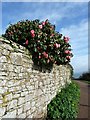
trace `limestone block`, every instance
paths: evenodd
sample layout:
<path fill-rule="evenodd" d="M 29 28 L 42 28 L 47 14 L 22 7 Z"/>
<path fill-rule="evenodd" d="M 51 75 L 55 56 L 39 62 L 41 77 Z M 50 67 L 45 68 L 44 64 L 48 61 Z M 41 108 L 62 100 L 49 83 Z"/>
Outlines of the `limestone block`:
<path fill-rule="evenodd" d="M 22 65 L 22 53 L 11 53 L 10 55 L 11 61 L 12 63 L 18 65 Z"/>
<path fill-rule="evenodd" d="M 28 93 L 28 91 L 23 91 L 25 92 L 21 92 L 20 96 L 23 97 L 21 96 L 26 96 Z"/>
<path fill-rule="evenodd" d="M 34 85 L 30 85 L 28 89 L 30 91 L 34 90 L 35 86 L 34 88 Z"/>
<path fill-rule="evenodd" d="M 31 108 L 30 103 L 31 102 L 26 102 L 24 105 L 24 112 L 25 112 Z"/>
<path fill-rule="evenodd" d="M 6 49 L 3 49 L 2 51 L 2 55 L 9 55 L 10 51 Z"/>
<path fill-rule="evenodd" d="M 9 80 L 12 79 L 13 79 L 13 77 L 17 76 L 14 72 L 10 72 L 9 70 L 8 75 Z"/>
<path fill-rule="evenodd" d="M 18 105 L 24 104 L 25 102 L 25 98 L 24 97 L 20 97 L 18 100 Z"/>
<path fill-rule="evenodd" d="M 38 89 L 39 83 L 39 81 L 36 81 L 35 84 L 35 89 Z"/>
<path fill-rule="evenodd" d="M 6 96 L 8 101 L 11 101 L 12 99 L 12 93 L 11 93 L 7 95 Z"/>
<path fill-rule="evenodd" d="M 36 103 L 34 100 L 31 102 L 31 106 L 34 107 Z"/>
<path fill-rule="evenodd" d="M 14 85 L 14 80 L 9 80 L 7 84 L 8 87 L 13 87 Z M 12 74 L 12 76 L 13 76 L 13 75 Z M 11 78 L 12 78 L 12 77 L 11 76 Z"/>
<path fill-rule="evenodd" d="M 9 45 L 11 44 L 5 44 L 3 45 L 4 44 L 0 45 L 5 49 L 10 50 L 8 51 L 13 51 L 13 48 Z"/>
<path fill-rule="evenodd" d="M 7 76 L 7 73 L 5 72 L 0 72 L 0 76 Z"/>
<path fill-rule="evenodd" d="M 0 63 L 0 68 L 2 71 L 3 67 L 3 63 Z"/>
<path fill-rule="evenodd" d="M 9 112 L 5 115 L 1 118 L 16 118 L 16 110 Z"/>
<path fill-rule="evenodd" d="M 19 109 L 18 107 L 18 113 L 17 111 L 18 115 L 22 114 L 23 110 L 23 109 L 22 105 Z"/>
<path fill-rule="evenodd" d="M 0 94 L 3 94 L 8 91 L 6 90 L 9 88 L 5 87 L 0 87 Z"/>
<path fill-rule="evenodd" d="M 4 107 L 0 107 L 0 117 L 4 115 L 6 110 L 6 108 Z"/>
<path fill-rule="evenodd" d="M 22 78 L 23 76 L 23 74 L 21 73 L 19 73 L 19 78 Z"/>
<path fill-rule="evenodd" d="M 29 109 L 30 110 L 26 111 L 27 118 L 29 118 L 27 117 L 31 115 L 31 110 Z"/>
<path fill-rule="evenodd" d="M 14 72 L 16 73 L 20 73 L 21 71 L 21 66 L 14 66 Z"/>
<path fill-rule="evenodd" d="M 26 118 L 26 113 L 23 113 L 19 115 L 18 114 L 17 118 L 24 118 L 22 119 Z"/>
<path fill-rule="evenodd" d="M 0 81 L 0 87 L 2 87 L 6 86 L 7 80 L 3 79 L 1 80 Z"/>
<path fill-rule="evenodd" d="M 9 111 L 12 107 L 14 110 L 17 105 L 17 100 L 13 100 L 9 102 L 7 108 Z"/>
<path fill-rule="evenodd" d="M 3 106 L 1 105 L 3 102 L 1 99 L 0 101 L 0 105 Z"/>
<path fill-rule="evenodd" d="M 8 64 L 8 71 L 12 71 L 13 73 L 14 69 L 12 64 Z"/>
<path fill-rule="evenodd" d="M 16 99 L 20 97 L 20 94 L 18 93 L 14 93 L 12 97 L 12 99 Z"/>
<path fill-rule="evenodd" d="M 30 114 L 27 118 L 34 120 L 36 119 L 33 119 L 33 114 Z"/>
<path fill-rule="evenodd" d="M 25 96 L 25 101 L 29 101 L 32 100 L 33 96 L 32 98 L 33 95 L 28 94 L 26 95 Z"/>
<path fill-rule="evenodd" d="M 3 63 L 7 62 L 7 60 L 5 56 L 0 56 L 0 62 Z"/>
<path fill-rule="evenodd" d="M 32 114 L 31 116 L 33 115 L 33 113 L 36 111 L 36 106 L 31 107 L 30 111 Z M 31 118 L 31 117 L 30 117 Z"/>
<path fill-rule="evenodd" d="M 40 89 L 36 89 L 34 93 L 35 96 L 39 96 L 43 94 L 43 91 Z"/>
<path fill-rule="evenodd" d="M 1 54 L 2 50 L 0 47 L 0 57 L 2 56 L 2 52 Z"/>

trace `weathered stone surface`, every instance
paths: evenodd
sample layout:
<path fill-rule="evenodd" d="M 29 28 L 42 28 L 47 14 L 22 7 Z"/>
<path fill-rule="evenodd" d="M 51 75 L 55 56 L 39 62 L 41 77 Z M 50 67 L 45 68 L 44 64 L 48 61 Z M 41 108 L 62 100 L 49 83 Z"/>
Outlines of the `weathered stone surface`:
<path fill-rule="evenodd" d="M 13 100 L 9 102 L 7 107 L 9 111 L 12 107 L 14 110 L 16 106 L 17 108 L 17 100 L 14 100 L 13 98 Z"/>
<path fill-rule="evenodd" d="M 4 63 L 8 61 L 7 60 L 5 56 L 1 56 L 0 59 L 0 63 Z"/>
<path fill-rule="evenodd" d="M 12 93 L 10 93 L 6 95 L 8 101 L 12 101 L 12 95 L 13 97 Z"/>
<path fill-rule="evenodd" d="M 19 119 L 23 118 L 26 118 L 26 113 L 21 113 L 21 114 L 16 117 L 17 118 L 21 118 Z"/>
<path fill-rule="evenodd" d="M 5 111 L 6 108 L 4 107 L 0 107 L 0 117 L 4 115 Z"/>
<path fill-rule="evenodd" d="M 21 65 L 22 65 L 22 53 L 12 53 L 11 52 L 10 57 L 12 64 Z"/>
<path fill-rule="evenodd" d="M 62 65 L 58 66 L 54 65 L 52 71 L 51 69 L 51 73 L 50 70 L 41 69 L 39 65 L 39 67 L 33 65 L 33 61 L 31 60 L 31 56 L 28 50 L 26 50 L 26 48 L 13 42 L 12 43 L 13 46 L 9 45 L 9 41 L 5 40 L 5 42 L 2 38 L 2 40 L 0 40 L 0 83 L 0 119 L 3 118 L 33 118 L 37 117 L 38 118 L 44 118 L 42 117 L 46 116 L 47 110 L 47 104 L 49 104 L 52 99 L 56 94 L 58 90 L 59 89 L 64 87 L 65 85 L 66 84 L 71 82 L 70 75 L 71 77 L 71 73 L 69 67 L 66 66 L 68 65 Z"/>
<path fill-rule="evenodd" d="M 25 98 L 24 97 L 20 97 L 18 100 L 18 105 L 24 104 L 25 102 Z"/>
<path fill-rule="evenodd" d="M 16 118 L 16 110 L 11 111 L 13 112 L 8 112 L 7 114 L 2 117 L 3 118 Z"/>

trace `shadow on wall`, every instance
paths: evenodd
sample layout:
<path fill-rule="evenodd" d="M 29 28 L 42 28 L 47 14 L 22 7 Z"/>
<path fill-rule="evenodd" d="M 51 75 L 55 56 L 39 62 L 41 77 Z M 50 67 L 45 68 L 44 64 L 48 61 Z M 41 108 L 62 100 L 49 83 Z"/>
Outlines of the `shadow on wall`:
<path fill-rule="evenodd" d="M 39 70 L 41 72 L 46 73 L 46 72 L 50 73 L 52 71 L 53 65 L 51 66 L 41 66 L 35 65 L 33 62 L 32 69 L 35 70 Z"/>

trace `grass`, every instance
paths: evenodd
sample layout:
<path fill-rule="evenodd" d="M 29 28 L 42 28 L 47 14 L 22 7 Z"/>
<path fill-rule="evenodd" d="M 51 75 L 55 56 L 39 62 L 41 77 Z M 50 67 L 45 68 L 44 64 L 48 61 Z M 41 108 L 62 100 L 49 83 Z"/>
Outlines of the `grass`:
<path fill-rule="evenodd" d="M 90 81 L 83 80 L 81 81 L 89 84 L 90 84 Z"/>
<path fill-rule="evenodd" d="M 80 81 L 84 82 L 88 84 L 90 84 L 90 81 L 85 80 L 75 79 L 77 80 L 72 79 L 75 81 Z"/>

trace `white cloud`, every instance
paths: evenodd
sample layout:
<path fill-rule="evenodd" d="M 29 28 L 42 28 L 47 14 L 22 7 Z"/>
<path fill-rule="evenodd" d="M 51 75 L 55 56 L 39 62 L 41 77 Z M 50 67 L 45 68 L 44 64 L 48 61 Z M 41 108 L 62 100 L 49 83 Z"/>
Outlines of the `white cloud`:
<path fill-rule="evenodd" d="M 38 4 L 39 3 L 33 3 L 35 4 L 28 3 L 27 5 L 27 2 L 22 2 L 22 4 L 19 3 L 18 5 L 20 5 L 20 11 L 22 11 L 22 9 L 26 9 L 25 10 L 24 12 L 18 12 L 21 14 L 17 15 L 16 16 L 13 12 L 12 18 L 11 15 L 6 13 L 6 18 L 7 16 L 8 21 L 12 23 L 12 24 L 15 23 L 20 20 L 25 19 L 40 19 L 41 21 L 47 19 L 49 19 L 51 23 L 56 25 L 57 27 L 57 22 L 59 22 L 63 19 L 69 18 L 70 20 L 70 16 L 75 19 L 78 15 L 79 14 L 79 15 L 86 12 L 86 7 L 83 8 L 85 9 L 82 9 L 83 3 L 73 3 L 75 4 L 71 3 L 70 4 L 66 3 L 62 3 L 64 4 L 58 3 L 53 4 L 51 3 L 45 3 L 43 2 L 42 4 L 42 2 Z M 80 12 L 77 14 L 72 14 L 75 13 L 76 13 L 76 8 L 79 7 L 80 9 Z M 7 4 L 3 4 L 6 5 L 6 9 L 8 10 L 7 8 Z M 6 28 L 4 28 L 3 31 L 4 32 Z M 75 10 L 72 12 L 70 11 Z M 81 12 L 83 10 L 85 11 Z M 4 16 L 5 14 L 5 13 L 3 14 Z"/>
<path fill-rule="evenodd" d="M 72 59 L 71 63 L 74 69 L 74 73 L 81 73 L 89 71 L 88 70 L 88 55 L 78 55 L 80 56 L 76 56 L 73 58 Z"/>
<path fill-rule="evenodd" d="M 67 36 L 70 36 L 71 40 L 70 38 L 70 41 L 73 51 L 74 57 L 72 59 L 71 63 L 73 66 L 76 74 L 78 71 L 79 73 L 83 72 L 88 71 L 88 24 L 87 20 L 82 20 L 80 24 L 74 25 L 72 25 L 67 28 L 62 28 L 60 32 Z"/>
<path fill-rule="evenodd" d="M 35 19 L 37 18 L 41 20 L 41 21 L 44 20 L 48 18 L 50 21 L 52 23 L 56 25 L 59 20 L 59 23 L 62 19 L 71 18 L 71 16 L 74 20 L 77 16 L 78 18 L 82 13 L 86 13 L 87 9 L 87 8 L 86 6 L 83 10 L 82 7 L 83 3 L 73 3 L 75 4 L 71 3 L 70 4 L 66 3 L 62 4 L 58 3 L 52 4 L 50 3 L 46 4 L 41 2 L 41 4 L 39 3 L 38 5 L 37 3 L 33 4 L 33 9 L 30 9 L 30 3 L 28 4 L 25 3 L 27 2 L 23 3 L 24 8 L 22 9 L 27 8 L 31 10 L 26 12 L 22 14 L 21 14 L 19 18 L 23 19 L 24 18 L 28 18 Z M 77 9 L 78 6 L 80 9 L 80 13 L 78 10 L 78 14 L 75 14 L 76 9 Z M 12 16 L 12 18 L 14 18 L 15 21 L 15 17 L 17 16 Z"/>
<path fill-rule="evenodd" d="M 59 31 L 62 33 L 67 36 L 70 36 L 71 40 L 70 38 L 70 43 L 72 44 L 73 50 L 77 51 L 74 53 L 77 53 L 79 49 L 79 53 L 81 49 L 82 51 L 83 48 L 87 50 L 88 44 L 88 21 L 87 20 L 83 20 L 80 24 L 74 25 L 72 25 L 67 28 L 63 28 Z"/>

